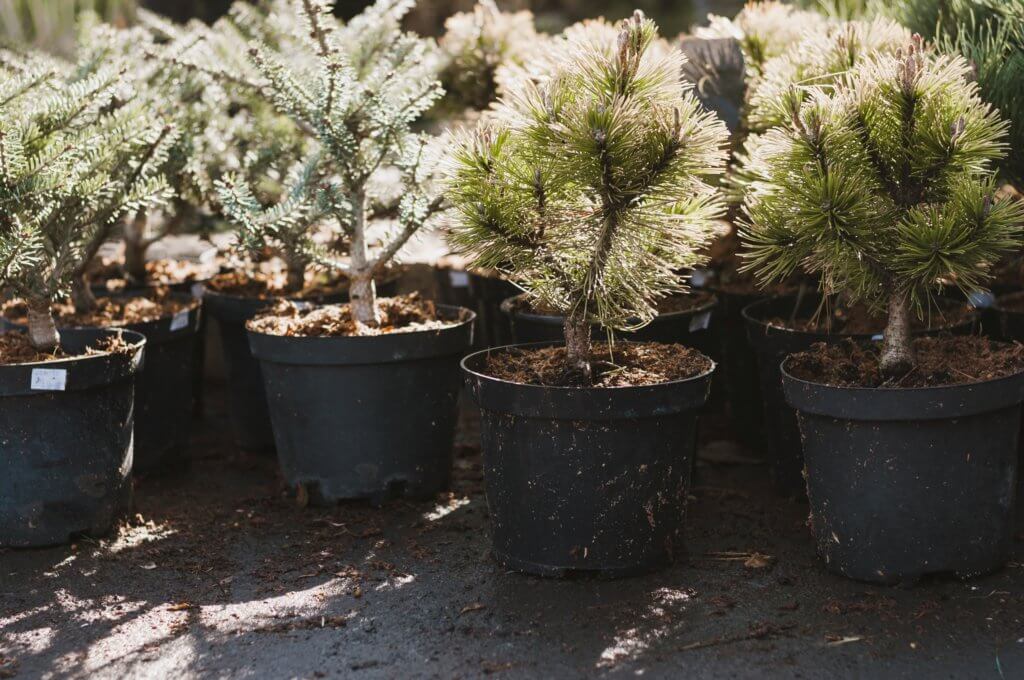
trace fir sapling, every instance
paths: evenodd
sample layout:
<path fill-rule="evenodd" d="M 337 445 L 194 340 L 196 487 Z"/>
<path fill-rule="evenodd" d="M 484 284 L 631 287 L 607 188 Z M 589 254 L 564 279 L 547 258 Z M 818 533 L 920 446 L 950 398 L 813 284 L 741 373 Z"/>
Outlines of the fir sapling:
<path fill-rule="evenodd" d="M 915 363 L 911 338 L 911 314 L 923 315 L 935 294 L 948 284 L 970 292 L 985 284 L 986 273 L 1002 253 L 1018 244 L 1024 224 L 1024 208 L 1018 202 L 995 199 L 994 163 L 1004 155 L 1007 124 L 978 96 L 977 85 L 969 80 L 970 66 L 960 57 L 935 55 L 917 37 L 895 55 L 879 54 L 856 67 L 834 93 L 811 91 L 806 100 L 792 109 L 787 125 L 768 130 L 749 161 L 758 178 L 751 184 L 745 202 L 746 220 L 743 226 L 750 266 L 764 281 L 783 279 L 799 269 L 820 275 L 824 293 L 842 292 L 888 314 L 881 355 L 881 369 L 889 377 L 905 374 Z"/>
<path fill-rule="evenodd" d="M 80 274 L 98 237 L 126 213 L 163 203 L 171 196 L 169 186 L 150 161 L 166 127 L 137 106 L 118 100 L 127 91 L 119 70 L 103 66 L 83 76 L 58 72 L 48 59 L 35 66 L 29 59 L 16 71 L 7 70 L 0 85 L 0 287 L 27 302 L 29 341 L 39 351 L 53 351 L 61 342 L 49 305 L 55 298 L 67 294 L 74 279 Z"/>
<path fill-rule="evenodd" d="M 342 272 L 350 279 L 350 308 L 356 323 L 372 327 L 380 324 L 374 282 L 406 242 L 442 207 L 441 197 L 431 194 L 432 155 L 427 152 L 429 138 L 412 132 L 410 125 L 440 97 L 435 44 L 401 30 L 400 20 L 413 4 L 405 0 L 380 0 L 345 25 L 334 17 L 331 3 L 324 0 L 299 0 L 276 3 L 276 12 L 292 17 L 297 44 L 284 54 L 265 43 L 251 44 L 252 65 L 266 83 L 259 92 L 313 139 L 312 149 L 289 170 L 280 200 L 264 206 L 243 178 L 230 174 L 215 184 L 225 213 L 238 224 L 241 242 L 255 250 L 272 244 L 281 251 L 288 266 L 289 290 L 302 287 L 304 269 L 313 263 Z M 396 211 L 397 228 L 376 253 L 371 251 L 369 228 L 374 216 L 372 191 L 374 174 L 386 167 L 399 168 L 403 193 Z M 347 263 L 334 250 L 315 240 L 315 232 L 325 224 L 338 228 L 347 244 Z"/>
<path fill-rule="evenodd" d="M 565 61 L 539 84 L 527 78 L 500 102 L 493 120 L 476 131 L 460 133 L 451 150 L 447 196 L 454 207 L 452 246 L 473 258 L 476 266 L 502 270 L 527 291 L 534 302 L 565 314 L 564 330 L 570 371 L 590 380 L 591 323 L 624 330 L 648 323 L 656 314 L 656 300 L 684 289 L 678 270 L 696 265 L 722 208 L 709 181 L 724 170 L 727 133 L 723 123 L 702 108 L 681 76 L 684 57 L 678 50 L 651 50 L 658 40 L 656 25 L 638 12 L 613 36 L 586 31 L 570 41 Z"/>

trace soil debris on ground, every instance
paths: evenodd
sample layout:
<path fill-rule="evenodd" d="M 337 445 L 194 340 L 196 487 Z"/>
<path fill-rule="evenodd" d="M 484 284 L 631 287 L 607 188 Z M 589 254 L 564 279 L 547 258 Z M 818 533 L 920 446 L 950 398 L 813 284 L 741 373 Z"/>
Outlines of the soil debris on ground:
<path fill-rule="evenodd" d="M 247 323 L 248 330 L 272 335 L 295 337 L 326 337 L 371 336 L 445 329 L 462 323 L 462 319 L 448 320 L 440 318 L 433 302 L 422 298 L 417 292 L 406 295 L 377 299 L 377 307 L 380 317 L 380 326 L 372 327 L 356 322 L 351 313 L 351 306 L 347 303 L 315 306 L 308 308 L 286 300 L 279 301 L 273 308 Z"/>
<path fill-rule="evenodd" d="M 531 349 L 514 348 L 488 354 L 485 366 L 487 374 L 499 379 L 522 384 L 552 387 L 580 386 L 597 387 L 631 387 L 660 384 L 694 377 L 709 371 L 712 361 L 696 350 L 680 345 L 653 343 L 619 343 L 612 345 L 601 343 L 594 345 L 591 356 L 593 381 L 585 384 L 576 370 L 569 365 L 565 348 L 560 346 Z"/>
<path fill-rule="evenodd" d="M 915 388 L 959 385 L 1003 378 L 1024 371 L 1024 344 L 998 342 L 979 336 L 953 336 L 916 338 L 913 344 L 916 360 L 915 368 L 903 375 L 892 379 L 883 375 L 879 366 L 881 344 L 859 342 L 849 339 L 837 344 L 816 343 L 810 350 L 793 355 L 787 360 L 786 369 L 792 376 L 805 381 L 842 387 L 886 387 Z"/>

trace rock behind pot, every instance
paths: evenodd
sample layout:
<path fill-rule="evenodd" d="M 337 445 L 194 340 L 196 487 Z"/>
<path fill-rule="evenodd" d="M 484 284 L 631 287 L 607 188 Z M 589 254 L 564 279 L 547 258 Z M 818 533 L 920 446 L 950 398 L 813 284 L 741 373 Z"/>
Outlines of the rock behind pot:
<path fill-rule="evenodd" d="M 1006 563 L 1012 541 L 1019 427 L 1024 389 L 1024 373 L 980 383 L 911 389 L 832 387 L 791 377 L 782 364 L 782 383 L 787 401 L 797 410 L 804 444 L 811 525 L 819 554 L 831 570 L 857 580 L 885 583 L 912 582 L 926 574 L 951 572 L 964 577 L 992 572 Z"/>
<path fill-rule="evenodd" d="M 782 391 L 780 364 L 786 356 L 809 349 L 813 345 L 820 342 L 835 343 L 848 339 L 862 340 L 881 339 L 881 334 L 853 333 L 829 333 L 779 327 L 772 320 L 789 318 L 796 308 L 798 318 L 809 318 L 820 305 L 821 297 L 816 295 L 805 295 L 798 306 L 796 296 L 779 296 L 755 302 L 745 308 L 742 313 L 746 324 L 748 341 L 756 353 L 764 417 L 764 436 L 762 447 L 771 466 L 776 487 L 784 495 L 802 498 L 807 493 L 803 474 L 804 466 L 799 429 L 794 410 L 787 404 Z M 978 316 L 973 313 L 962 322 L 915 334 L 934 334 L 944 330 L 960 334 L 970 333 L 975 328 Z M 951 301 L 947 304 L 963 306 Z"/>
<path fill-rule="evenodd" d="M 685 554 L 683 534 L 692 458 L 695 450 L 697 413 L 708 397 L 713 369 L 692 379 L 642 387 L 592 388 L 546 387 L 513 383 L 492 377 L 485 372 L 487 356 L 508 348 L 497 348 L 468 355 L 462 365 L 467 384 L 481 411 L 481 431 L 485 481 L 492 528 L 492 555 L 504 567 L 545 576 L 563 576 L 575 571 L 620 576 L 649 571 L 668 564 Z M 545 347 L 552 343 L 539 343 L 515 348 Z"/>
<path fill-rule="evenodd" d="M 39 363 L 0 366 L 0 440 L 4 441 L 0 465 L 0 547 L 25 547 L 61 544 L 78 534 L 101 535 L 108 533 L 118 517 L 130 507 L 131 490 L 134 377 L 142 360 L 145 339 L 139 334 L 123 330 L 124 339 L 132 346 L 131 352 L 85 356 Z M 62 345 L 68 353 L 77 354 L 100 339 L 120 331 L 85 329 L 62 331 Z"/>
<path fill-rule="evenodd" d="M 345 499 L 365 498 L 376 504 L 393 497 L 428 498 L 449 487 L 460 381 L 458 361 L 471 345 L 474 314 L 468 310 L 437 305 L 438 317 L 456 323 L 445 328 L 355 337 L 291 337 L 247 331 L 253 354 L 260 362 L 278 456 L 285 478 L 291 486 L 303 486 L 315 504 L 329 504 Z"/>

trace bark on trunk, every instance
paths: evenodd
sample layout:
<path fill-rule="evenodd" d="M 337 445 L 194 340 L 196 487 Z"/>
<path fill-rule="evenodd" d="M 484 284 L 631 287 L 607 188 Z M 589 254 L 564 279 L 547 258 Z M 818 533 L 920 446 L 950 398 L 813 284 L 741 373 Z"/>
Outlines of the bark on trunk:
<path fill-rule="evenodd" d="M 44 352 L 53 352 L 59 347 L 60 337 L 48 302 L 30 302 L 28 309 L 28 334 L 31 345 L 37 350 Z"/>
<path fill-rule="evenodd" d="M 288 293 L 297 293 L 302 291 L 305 286 L 305 272 L 309 261 L 302 258 L 290 258 L 286 260 L 287 273 L 285 286 Z"/>
<path fill-rule="evenodd" d="M 908 297 L 905 293 L 897 292 L 890 297 L 887 323 L 884 333 L 880 367 L 883 373 L 889 377 L 900 377 L 912 369 L 915 364 L 912 341 L 910 310 L 910 302 Z"/>
<path fill-rule="evenodd" d="M 92 291 L 91 286 L 85 273 L 80 273 L 75 276 L 72 282 L 71 294 L 72 300 L 76 313 L 83 314 L 90 312 L 96 309 L 97 301 Z"/>
<path fill-rule="evenodd" d="M 138 283 L 146 282 L 147 276 L 145 265 L 146 253 L 148 246 L 145 236 L 146 232 L 147 216 L 143 213 L 139 213 L 132 219 L 127 221 L 125 225 L 125 271 L 129 278 Z"/>
<path fill-rule="evenodd" d="M 350 274 L 350 308 L 355 322 L 376 328 L 380 323 L 380 318 L 376 303 L 376 293 L 365 230 L 365 195 L 358 191 L 354 197 L 356 219 L 353 228 L 350 256 L 351 267 Z"/>
<path fill-rule="evenodd" d="M 590 382 L 593 376 L 590 361 L 592 346 L 591 329 L 584 313 L 578 311 L 574 311 L 566 316 L 564 323 L 564 333 L 569 364 L 572 370 L 580 372 L 586 381 Z"/>

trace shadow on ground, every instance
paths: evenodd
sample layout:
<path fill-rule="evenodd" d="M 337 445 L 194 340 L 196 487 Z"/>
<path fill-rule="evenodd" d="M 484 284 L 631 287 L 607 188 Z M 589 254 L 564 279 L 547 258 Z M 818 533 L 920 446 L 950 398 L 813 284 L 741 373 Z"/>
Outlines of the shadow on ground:
<path fill-rule="evenodd" d="M 394 503 L 380 510 L 354 503 L 327 510 L 298 507 L 283 491 L 273 460 L 240 454 L 226 442 L 223 406 L 215 394 L 190 450 L 191 469 L 170 478 L 137 481 L 136 514 L 115 536 L 47 550 L 0 551 L 0 677 L 380 677 L 581 676 L 706 677 L 1024 677 L 1024 543 L 1015 543 L 1014 560 L 1005 571 L 973 581 L 931 580 L 909 590 L 873 587 L 830 576 L 817 563 L 805 524 L 806 506 L 774 496 L 762 465 L 700 465 L 691 503 L 687 562 L 655 575 L 619 581 L 584 579 L 557 582 L 507 573 L 489 559 L 486 512 L 472 422 L 465 422 L 457 454 L 455 490 L 430 503 Z"/>

